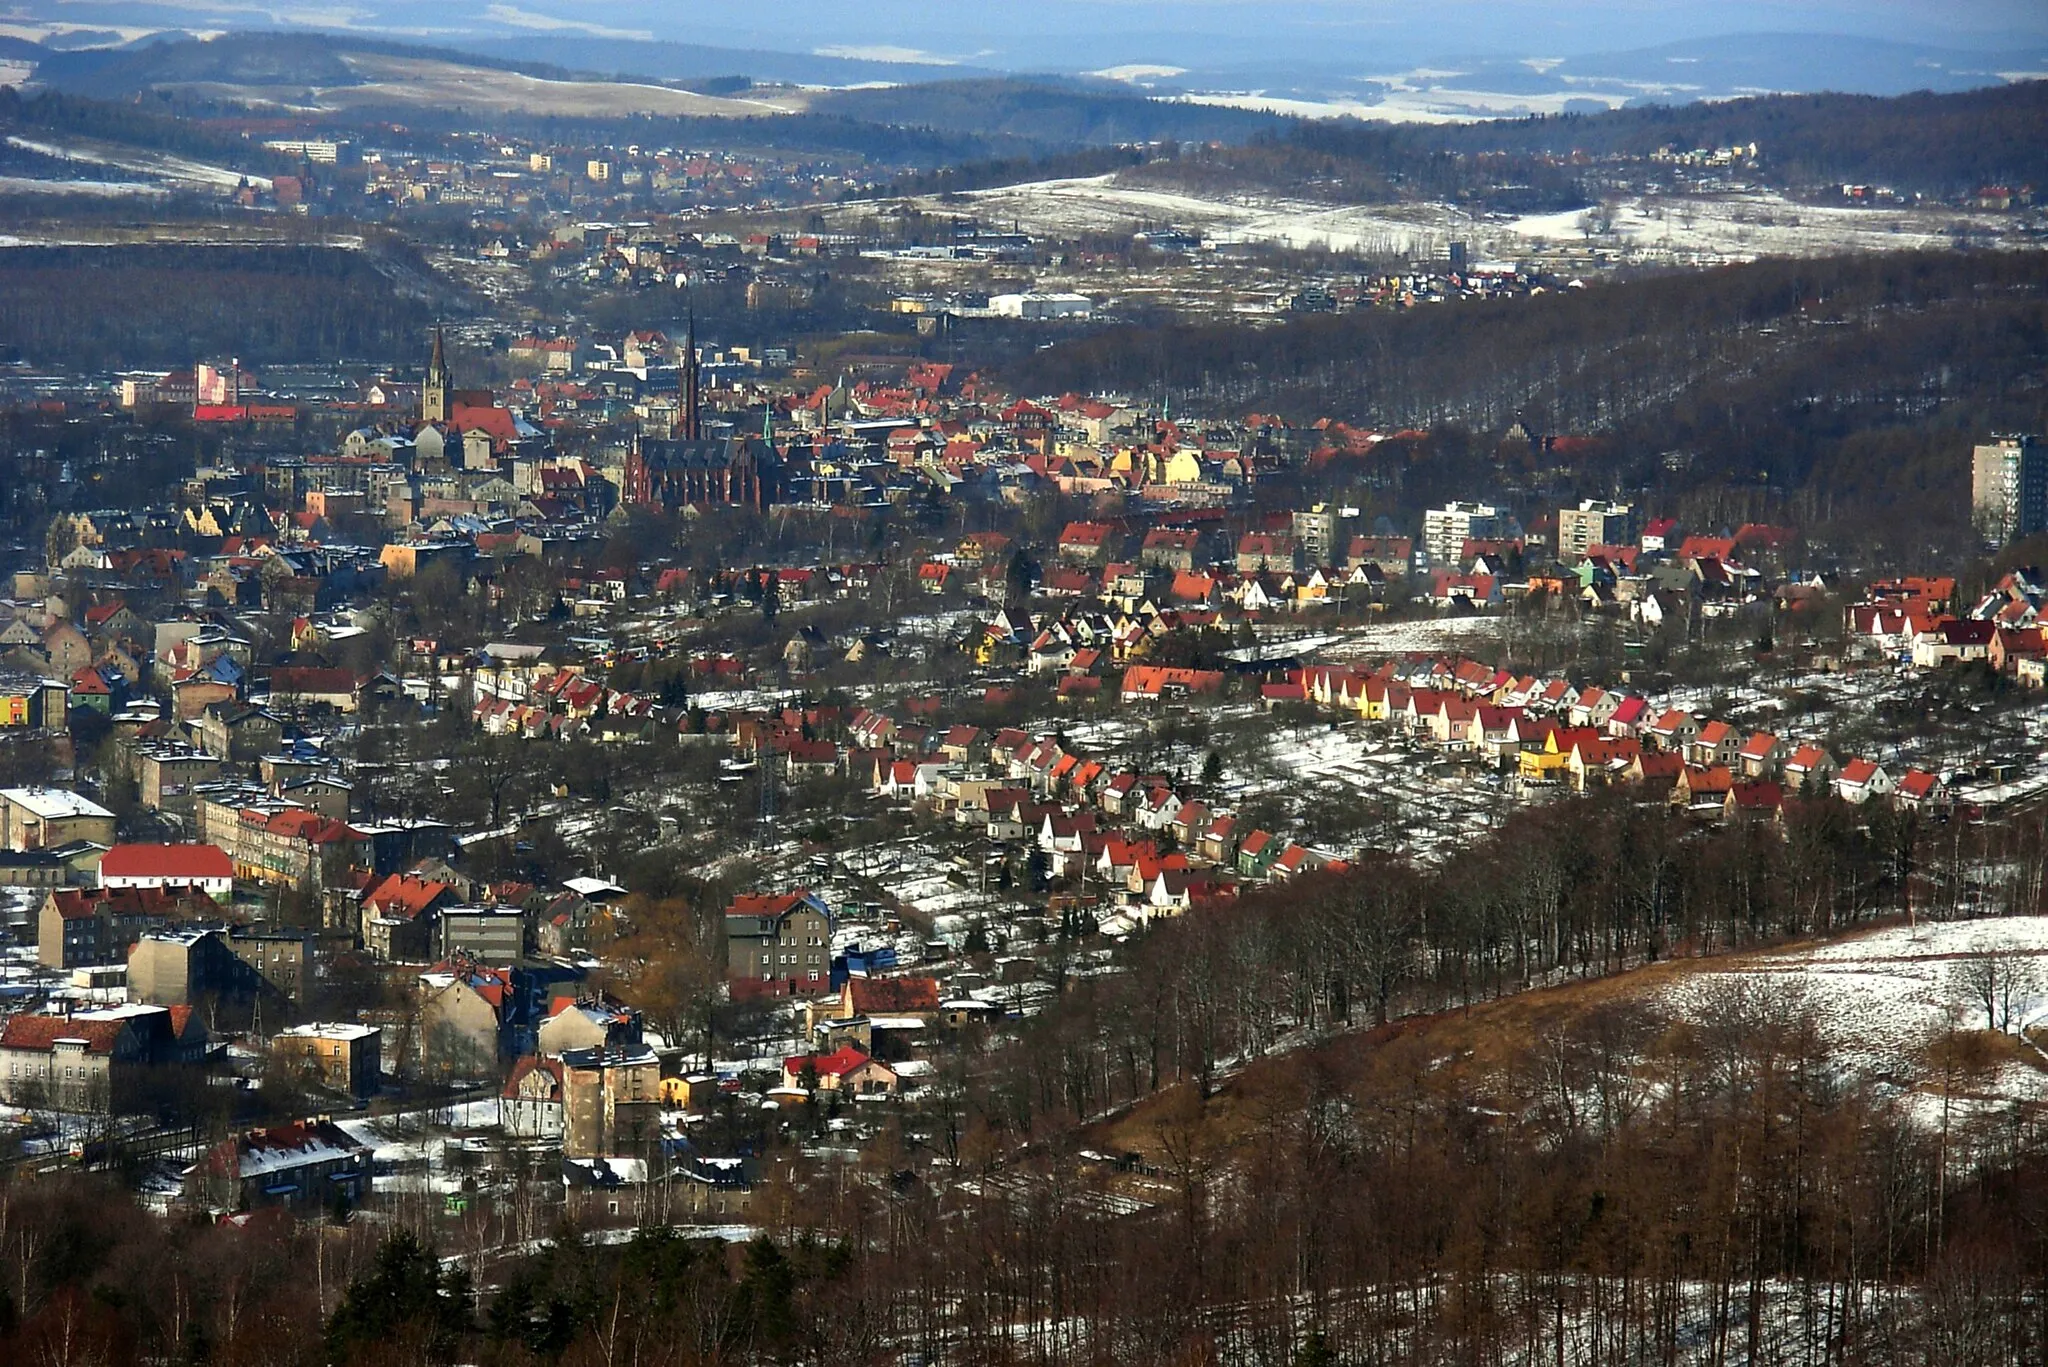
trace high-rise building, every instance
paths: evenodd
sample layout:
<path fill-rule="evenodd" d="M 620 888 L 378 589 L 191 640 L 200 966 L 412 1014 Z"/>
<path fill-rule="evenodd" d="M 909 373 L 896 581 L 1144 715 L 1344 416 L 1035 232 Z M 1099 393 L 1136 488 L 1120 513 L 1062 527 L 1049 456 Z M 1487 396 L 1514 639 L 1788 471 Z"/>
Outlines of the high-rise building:
<path fill-rule="evenodd" d="M 1466 540 L 1486 540 L 1510 536 L 1512 519 L 1492 505 L 1469 502 L 1453 502 L 1442 508 L 1426 510 L 1424 521 L 1424 543 L 1433 567 L 1456 567 L 1460 562 Z"/>
<path fill-rule="evenodd" d="M 1972 492 L 1973 519 L 1982 536 L 1998 545 L 2048 529 L 2048 451 L 2037 436 L 2022 436 L 2000 436 L 1974 448 Z"/>
<path fill-rule="evenodd" d="M 1635 520 L 1631 505 L 1589 499 L 1583 501 L 1575 508 L 1561 509 L 1558 515 L 1556 552 L 1559 557 L 1583 557 L 1592 546 L 1615 546 L 1631 544 L 1635 537 Z"/>

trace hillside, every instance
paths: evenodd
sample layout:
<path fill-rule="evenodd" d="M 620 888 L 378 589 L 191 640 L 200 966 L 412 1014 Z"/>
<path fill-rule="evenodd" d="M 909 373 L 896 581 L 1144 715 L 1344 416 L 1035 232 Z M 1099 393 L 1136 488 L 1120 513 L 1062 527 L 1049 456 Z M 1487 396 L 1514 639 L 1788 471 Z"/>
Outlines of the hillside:
<path fill-rule="evenodd" d="M 657 84 L 582 77 L 557 65 L 519 62 L 348 36 L 292 33 L 233 33 L 210 41 L 178 40 L 47 55 L 40 60 L 34 77 L 40 88 L 103 100 L 127 100 L 145 92 L 168 92 L 211 101 L 335 110 L 414 107 L 534 115 L 751 117 L 799 108 L 801 99 L 728 98 Z"/>
<path fill-rule="evenodd" d="M 1624 1022 L 1639 1051 L 1614 1062 L 1633 1071 L 1679 1033 L 1776 1020 L 1813 1031 L 1811 1045 L 1848 1079 L 1882 1083 L 1910 1098 L 1913 1112 L 1937 1116 L 1943 1090 L 1981 1116 L 2008 1102 L 2034 1100 L 2048 1084 L 2048 916 L 2024 916 L 1983 921 L 1891 926 L 1719 958 L 1670 960 L 1616 975 L 1523 992 L 1461 1009 L 1410 1017 L 1250 1062 L 1199 1109 L 1205 1144 L 1223 1152 L 1249 1145 L 1264 1115 L 1304 1088 L 1368 1088 L 1384 1082 L 1385 1070 L 1420 1060 L 1447 1085 L 1487 1093 L 1505 1107 L 1531 1052 L 1564 1041 L 1575 1051 Z M 1191 1114 L 1185 1092 L 1161 1094 L 1087 1130 L 1091 1148 L 1167 1161 L 1162 1145 Z M 1988 1029 L 1978 967 L 1988 961 L 2020 978 L 2004 1028 Z M 1589 1115 L 1602 1104 L 1597 1094 L 1579 1098 Z"/>
<path fill-rule="evenodd" d="M 1931 538 L 1969 539 L 1955 444 L 1970 430 L 2036 430 L 2048 416 L 2048 271 L 2037 253 L 1902 253 L 1890 256 L 1766 262 L 1589 286 L 1525 300 L 1308 317 L 1261 330 L 1230 326 L 1118 327 L 1041 351 L 1013 366 L 1012 379 L 1026 393 L 1112 388 L 1197 406 L 1280 412 L 1303 422 L 1325 417 L 1381 428 L 1449 426 L 1470 429 L 1472 462 L 1445 475 L 1498 480 L 1537 473 L 1533 463 L 1500 468 L 1492 443 L 1516 419 L 1539 431 L 1607 435 L 1606 455 L 1573 469 L 1582 486 L 1764 489 L 1813 495 L 1807 526 L 1846 545 L 1867 534 L 1899 537 L 1891 545 L 1926 550 Z"/>
<path fill-rule="evenodd" d="M 44 365 L 176 367 L 195 354 L 235 354 L 263 365 L 391 354 L 421 333 L 435 314 L 427 299 L 434 286 L 417 263 L 386 250 L 309 246 L 113 245 L 64 247 L 16 247 L 0 252 L 0 355 Z"/>
<path fill-rule="evenodd" d="M 1000 79 L 946 82 L 829 92 L 819 95 L 810 106 L 819 113 L 884 125 L 939 129 L 1061 148 L 1169 141 L 1241 142 L 1261 134 L 1277 135 L 1289 121 L 1265 113 L 1156 100 L 1105 82 Z"/>

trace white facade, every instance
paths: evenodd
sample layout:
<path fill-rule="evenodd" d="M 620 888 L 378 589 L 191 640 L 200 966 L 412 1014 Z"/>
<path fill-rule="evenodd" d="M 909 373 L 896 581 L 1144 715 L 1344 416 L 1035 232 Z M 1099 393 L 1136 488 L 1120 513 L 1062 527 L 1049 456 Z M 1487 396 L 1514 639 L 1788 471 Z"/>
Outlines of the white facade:
<path fill-rule="evenodd" d="M 1459 565 L 1464 542 L 1471 539 L 1492 539 L 1507 535 L 1508 519 L 1501 510 L 1491 505 L 1468 502 L 1454 502 L 1443 508 L 1427 510 L 1424 521 L 1424 543 L 1433 567 L 1455 567 Z"/>
<path fill-rule="evenodd" d="M 1092 315 L 1093 302 L 1087 296 L 1076 293 L 1057 293 L 1023 292 L 990 296 L 989 308 L 996 316 L 1029 320 L 1073 318 L 1086 318 Z"/>

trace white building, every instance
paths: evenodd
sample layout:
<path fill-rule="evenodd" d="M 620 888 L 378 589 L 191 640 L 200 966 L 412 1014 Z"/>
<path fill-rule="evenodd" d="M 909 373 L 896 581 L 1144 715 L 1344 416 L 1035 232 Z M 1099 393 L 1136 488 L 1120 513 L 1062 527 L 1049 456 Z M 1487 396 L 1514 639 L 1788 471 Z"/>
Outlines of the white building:
<path fill-rule="evenodd" d="M 1088 318 L 1092 315 L 1093 301 L 1087 296 L 1075 293 L 1022 292 L 990 296 L 989 308 L 996 316 L 1029 320 Z"/>
<path fill-rule="evenodd" d="M 1495 506 L 1470 502 L 1454 502 L 1442 508 L 1427 510 L 1424 521 L 1424 543 L 1433 567 L 1455 567 L 1460 564 L 1463 545 L 1468 540 L 1501 538 L 1509 535 L 1513 520 Z"/>

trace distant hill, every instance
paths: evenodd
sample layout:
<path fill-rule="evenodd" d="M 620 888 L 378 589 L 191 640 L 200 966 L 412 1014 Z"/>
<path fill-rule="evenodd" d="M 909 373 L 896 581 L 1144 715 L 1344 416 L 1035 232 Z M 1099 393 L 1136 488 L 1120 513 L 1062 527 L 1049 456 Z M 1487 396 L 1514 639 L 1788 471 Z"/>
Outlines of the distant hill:
<path fill-rule="evenodd" d="M 1105 82 L 1073 81 L 1054 78 L 1004 78 L 987 80 L 935 82 L 909 86 L 827 92 L 811 101 L 812 112 L 893 126 L 922 127 L 1071 148 L 1172 140 L 1241 142 L 1261 134 L 1279 134 L 1290 120 L 1259 112 L 1157 100 Z"/>
<path fill-rule="evenodd" d="M 1592 115 L 1571 115 L 1407 131 L 1379 142 L 1471 154 L 1502 151 L 1554 154 L 1623 152 L 1646 155 L 1665 145 L 1683 149 L 1757 143 L 1774 178 L 1794 182 L 1877 182 L 1930 191 L 1969 189 L 1989 179 L 2048 186 L 2048 82 L 2039 80 L 1953 93 L 1916 92 L 1893 97 L 1833 94 L 1764 96 L 1723 102 L 1645 106 Z M 1302 139 L 1333 147 L 1346 145 L 1348 124 L 1327 124 L 1327 138 L 1305 128 Z"/>
<path fill-rule="evenodd" d="M 1603 434 L 1610 466 L 1578 473 L 1588 487 L 1635 488 L 1655 481 L 1815 493 L 1837 518 L 1891 531 L 1894 550 L 1940 532 L 1968 542 L 1967 480 L 1956 477 L 1956 443 L 1970 430 L 2039 431 L 2048 418 L 2039 376 L 2048 372 L 2048 273 L 2038 252 L 1937 252 L 1758 263 L 1703 272 L 1679 272 L 1513 301 L 1470 302 L 1309 317 L 1261 330 L 1230 324 L 1113 328 L 1031 354 L 1005 376 L 1021 393 L 1126 392 L 1192 409 L 1279 413 L 1301 422 L 1326 417 L 1383 429 L 1438 425 L 1495 437 L 1517 419 L 1536 431 Z M 1475 466 L 1436 462 L 1441 495 L 1499 479 L 1488 436 L 1474 438 Z M 1673 449 L 1688 453 L 1683 475 L 1671 475 L 1659 459 Z"/>
<path fill-rule="evenodd" d="M 350 86 L 365 80 L 344 58 L 349 52 L 448 61 L 558 79 L 570 74 L 561 68 L 377 40 L 302 32 L 244 32 L 205 41 L 184 37 L 162 38 L 122 47 L 55 52 L 37 47 L 35 80 L 41 87 L 105 99 L 121 99 L 166 86 Z"/>
<path fill-rule="evenodd" d="M 503 61 L 534 62 L 616 77 L 697 82 L 708 78 L 743 77 L 755 82 L 838 87 L 875 82 L 902 84 L 984 78 L 999 73 L 970 67 L 712 46 L 687 42 L 600 38 L 553 34 L 544 36 L 460 39 L 451 44 L 465 54 L 477 54 Z"/>

